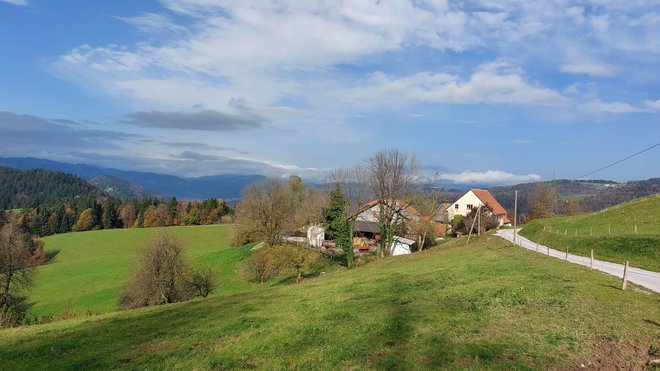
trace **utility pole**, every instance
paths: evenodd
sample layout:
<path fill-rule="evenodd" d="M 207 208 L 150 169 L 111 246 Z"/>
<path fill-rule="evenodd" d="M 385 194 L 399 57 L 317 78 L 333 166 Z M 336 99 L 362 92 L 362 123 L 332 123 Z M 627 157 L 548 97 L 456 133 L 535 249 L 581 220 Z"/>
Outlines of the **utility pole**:
<path fill-rule="evenodd" d="M 515 190 L 514 203 L 514 232 L 513 241 L 514 245 L 516 244 L 517 236 L 517 232 L 516 227 L 517 229 L 517 204 L 518 192 L 519 191 Z"/>

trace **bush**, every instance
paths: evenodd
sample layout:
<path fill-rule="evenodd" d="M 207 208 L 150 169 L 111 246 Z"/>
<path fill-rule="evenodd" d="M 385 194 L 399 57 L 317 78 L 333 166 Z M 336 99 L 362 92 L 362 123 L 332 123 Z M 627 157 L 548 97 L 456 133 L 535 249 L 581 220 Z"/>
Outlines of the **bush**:
<path fill-rule="evenodd" d="M 197 295 L 205 297 L 215 289 L 214 273 L 209 269 L 202 269 L 195 271 L 191 268 L 189 262 L 183 257 L 183 246 L 181 242 L 165 233 L 157 234 L 153 242 L 141 251 L 139 257 L 140 264 L 133 277 L 124 290 L 120 299 L 120 309 L 128 309 L 177 302 L 188 300 Z"/>
<path fill-rule="evenodd" d="M 191 276 L 191 284 L 194 289 L 198 295 L 205 298 L 217 288 L 217 284 L 215 280 L 216 275 L 214 271 L 207 267 L 205 268 L 199 268 L 192 271 Z"/>
<path fill-rule="evenodd" d="M 287 271 L 296 275 L 296 282 L 300 282 L 305 271 L 313 271 L 319 261 L 317 253 L 307 249 L 285 244 L 271 247 L 265 246 L 258 250 L 249 257 L 246 265 L 247 275 L 256 280 L 262 283 L 280 275 Z"/>

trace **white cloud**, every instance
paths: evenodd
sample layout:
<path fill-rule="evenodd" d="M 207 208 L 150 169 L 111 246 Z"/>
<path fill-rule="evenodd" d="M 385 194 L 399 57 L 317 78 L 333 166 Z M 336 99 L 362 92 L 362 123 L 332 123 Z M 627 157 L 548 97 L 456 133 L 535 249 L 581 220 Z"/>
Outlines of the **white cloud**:
<path fill-rule="evenodd" d="M 601 76 L 610 76 L 615 73 L 615 69 L 611 66 L 600 64 L 569 64 L 561 66 L 561 70 L 563 72 L 573 74 L 583 74 L 600 77 Z"/>
<path fill-rule="evenodd" d="M 176 33 L 186 33 L 188 32 L 187 28 L 175 24 L 166 14 L 146 13 L 144 15 L 133 17 L 116 17 L 144 32 L 151 32 L 168 31 Z"/>
<path fill-rule="evenodd" d="M 27 6 L 28 4 L 28 0 L 0 0 L 0 2 L 3 2 L 8 3 L 13 5 L 22 6 Z"/>
<path fill-rule="evenodd" d="M 653 109 L 660 109 L 660 99 L 654 101 L 650 100 L 645 101 L 645 105 Z"/>
<path fill-rule="evenodd" d="M 475 183 L 509 184 L 538 181 L 541 180 L 541 175 L 533 174 L 518 175 L 499 170 L 491 170 L 483 172 L 475 172 L 467 170 L 456 174 L 442 174 L 441 178 L 460 184 Z"/>
<path fill-rule="evenodd" d="M 389 104 L 403 100 L 423 102 L 464 104 L 485 103 L 528 104 L 546 104 L 553 105 L 565 103 L 565 98 L 555 91 L 541 86 L 535 82 L 527 81 L 522 70 L 513 64 L 503 61 L 495 61 L 481 66 L 466 80 L 456 75 L 443 73 L 420 72 L 414 75 L 401 78 L 391 77 L 381 72 L 373 74 L 365 87 L 358 87 L 345 92 L 338 92 L 343 99 L 352 104 Z"/>
<path fill-rule="evenodd" d="M 638 107 L 633 106 L 628 103 L 622 102 L 605 102 L 598 100 L 593 100 L 595 101 L 588 102 L 579 106 L 587 110 L 614 113 L 622 113 L 643 112 L 644 110 Z"/>

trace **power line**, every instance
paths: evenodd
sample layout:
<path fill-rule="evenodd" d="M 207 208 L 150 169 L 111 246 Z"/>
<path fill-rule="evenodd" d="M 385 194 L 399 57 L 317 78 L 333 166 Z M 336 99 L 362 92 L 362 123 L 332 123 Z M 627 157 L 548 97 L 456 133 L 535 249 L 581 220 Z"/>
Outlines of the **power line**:
<path fill-rule="evenodd" d="M 629 159 L 647 151 L 658 146 L 660 146 L 660 142 L 638 152 L 627 157 L 610 164 L 593 171 L 587 173 L 576 178 L 574 179 L 577 180 L 600 171 L 615 165 Z"/>

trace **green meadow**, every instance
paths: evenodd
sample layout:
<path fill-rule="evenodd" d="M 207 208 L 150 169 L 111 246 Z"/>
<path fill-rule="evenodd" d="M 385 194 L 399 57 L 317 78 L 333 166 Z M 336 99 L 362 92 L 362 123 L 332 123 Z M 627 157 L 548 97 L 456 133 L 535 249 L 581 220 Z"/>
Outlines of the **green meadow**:
<path fill-rule="evenodd" d="M 34 305 L 30 312 L 33 317 L 56 315 L 68 308 L 79 314 L 88 311 L 102 313 L 116 311 L 121 290 L 128 280 L 134 267 L 137 250 L 152 241 L 155 234 L 163 231 L 179 238 L 185 246 L 186 254 L 194 264 L 211 266 L 218 274 L 219 290 L 213 295 L 223 295 L 245 291 L 252 288 L 252 284 L 237 277 L 236 272 L 237 265 L 249 252 L 250 245 L 239 248 L 230 248 L 228 241 L 229 225 L 212 225 L 204 226 L 108 230 L 68 233 L 44 238 L 46 256 L 50 258 L 48 263 L 39 267 L 35 285 L 28 298 Z"/>
<path fill-rule="evenodd" d="M 619 263 L 629 261 L 632 266 L 660 272 L 660 193 L 650 196 L 637 199 L 608 208 L 599 212 L 579 214 L 570 216 L 560 216 L 535 220 L 525 225 L 520 234 L 532 240 L 559 250 L 568 249 L 570 253 L 589 257 L 592 248 L 597 259 Z"/>
<path fill-rule="evenodd" d="M 380 260 L 354 269 L 332 272 L 297 284 L 255 285 L 229 280 L 223 294 L 210 298 L 0 331 L 0 359 L 5 369 L 156 369 L 388 369 L 451 368 L 470 369 L 625 368 L 645 368 L 650 359 L 660 358 L 660 296 L 636 289 L 621 291 L 619 279 L 522 249 L 490 234 L 472 239 L 468 247 L 463 237 L 421 253 Z M 83 304 L 86 300 L 110 311 L 114 305 L 116 288 L 94 274 L 105 270 L 118 271 L 117 280 L 125 279 L 128 268 L 125 258 L 107 259 L 104 267 L 75 268 L 90 287 L 101 286 L 96 295 L 79 294 L 76 303 Z M 217 251 L 225 251 L 218 239 L 225 235 L 224 227 L 179 229 L 191 244 L 200 237 L 218 248 L 189 248 L 196 260 L 212 257 L 221 261 Z M 103 251 L 107 248 L 89 246 L 94 240 L 94 232 L 78 237 L 60 236 L 48 241 L 49 247 L 68 238 L 88 240 L 78 247 Z M 114 236 L 114 244 L 146 237 L 147 231 L 120 230 Z M 53 265 L 75 259 L 89 259 L 87 253 L 65 253 L 66 246 L 58 245 L 61 250 Z M 76 296 L 68 291 L 43 294 L 34 297 L 49 298 L 52 309 L 67 300 L 58 296 Z M 79 291 L 79 282 L 70 277 L 61 287 Z M 201 229 L 210 233 L 208 237 L 196 236 Z M 131 239 L 121 234 L 135 234 Z"/>

